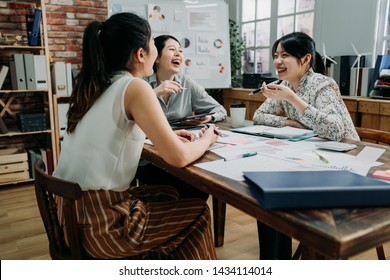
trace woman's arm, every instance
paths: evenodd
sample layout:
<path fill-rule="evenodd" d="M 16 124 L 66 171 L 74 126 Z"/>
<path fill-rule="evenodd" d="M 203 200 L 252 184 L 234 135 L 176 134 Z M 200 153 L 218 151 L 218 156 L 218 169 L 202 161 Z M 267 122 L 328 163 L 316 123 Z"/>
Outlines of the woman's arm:
<path fill-rule="evenodd" d="M 199 114 L 200 113 L 209 113 L 210 117 L 206 120 L 209 121 L 213 120 L 215 122 L 221 121 L 225 119 L 227 115 L 226 109 L 211 96 L 207 93 L 203 86 L 202 86 L 192 79 L 188 77 L 183 77 L 185 80 L 184 84 L 187 88 L 187 92 L 184 94 L 191 94 L 192 110 Z"/>
<path fill-rule="evenodd" d="M 339 99 L 336 91 L 330 86 L 325 86 L 317 91 L 313 104 L 309 105 L 301 116 L 300 120 L 305 126 L 309 127 L 318 133 L 319 136 L 335 141 L 338 141 L 344 138 L 345 131 L 343 119 L 350 116 L 342 100 Z"/>
<path fill-rule="evenodd" d="M 217 137 L 214 133 L 214 127 L 205 131 L 203 135 L 198 141 L 192 142 L 182 142 L 173 131 L 169 125 L 159 103 L 156 98 L 153 89 L 144 80 L 136 79 L 128 87 L 124 98 L 125 110 L 128 117 L 136 122 L 152 142 L 163 159 L 170 164 L 177 167 L 183 167 L 201 157 L 208 147 L 216 141 Z"/>
<path fill-rule="evenodd" d="M 283 110 L 281 102 L 275 101 L 277 100 L 267 99 L 255 112 L 253 118 L 253 120 L 254 124 L 261 125 L 266 125 L 276 127 L 281 127 L 285 126 L 285 121 L 286 123 L 287 118 L 283 116 L 278 116 L 283 113 Z"/>

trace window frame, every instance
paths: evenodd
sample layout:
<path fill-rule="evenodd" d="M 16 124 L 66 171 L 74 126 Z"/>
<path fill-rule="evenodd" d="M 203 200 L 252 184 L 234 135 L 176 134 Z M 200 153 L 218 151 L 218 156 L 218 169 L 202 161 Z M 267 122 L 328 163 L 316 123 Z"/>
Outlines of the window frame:
<path fill-rule="evenodd" d="M 255 19 L 243 22 L 242 19 L 243 2 L 244 1 L 240 0 L 238 5 L 239 7 L 238 22 L 239 22 L 241 34 L 243 34 L 243 25 L 246 24 L 254 23 L 254 45 L 249 47 L 245 47 L 245 55 L 249 51 L 254 52 L 253 70 L 254 71 L 250 73 L 259 73 L 258 69 L 259 65 L 257 54 L 257 51 L 261 50 L 268 49 L 269 53 L 269 60 L 268 71 L 271 75 L 275 76 L 275 69 L 273 65 L 272 54 L 271 54 L 273 42 L 277 41 L 278 35 L 278 22 L 280 18 L 284 18 L 288 16 L 293 16 L 293 27 L 295 32 L 297 25 L 297 17 L 303 14 L 314 13 L 314 18 L 316 13 L 316 5 L 317 1 L 315 0 L 315 4 L 312 10 L 302 11 L 296 11 L 296 7 L 298 0 L 294 0 L 294 12 L 288 14 L 278 15 L 278 7 L 279 1 L 271 0 L 271 13 L 270 18 L 265 18 L 257 19 L 257 8 L 258 0 L 255 1 Z M 263 22 L 268 20 L 270 21 L 270 39 L 269 46 L 256 46 L 257 38 L 257 29 L 258 23 Z M 246 73 L 245 66 L 245 61 L 243 57 L 243 64 L 242 73 Z M 316 32 L 314 26 L 315 24 L 313 20 L 312 33 Z"/>
<path fill-rule="evenodd" d="M 377 14 L 378 20 L 376 29 L 377 29 L 376 51 L 378 55 L 386 54 L 390 54 L 390 21 L 389 17 L 390 9 L 390 0 L 380 0 L 380 2 L 377 8 Z M 387 48 L 386 45 L 386 41 L 388 41 Z M 389 34 L 386 34 L 386 30 L 387 32 Z M 385 11 L 386 12 L 381 12 L 381 11 Z"/>

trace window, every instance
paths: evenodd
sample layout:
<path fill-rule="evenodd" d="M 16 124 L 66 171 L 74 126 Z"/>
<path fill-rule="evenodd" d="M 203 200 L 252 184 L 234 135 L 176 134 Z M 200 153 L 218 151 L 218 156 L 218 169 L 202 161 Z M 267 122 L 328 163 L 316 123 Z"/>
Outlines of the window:
<path fill-rule="evenodd" d="M 380 4 L 381 6 L 382 7 L 378 10 L 380 11 L 384 11 L 385 12 L 380 12 L 379 17 L 380 19 L 378 29 L 378 54 L 390 54 L 390 11 L 389 0 L 382 0 Z"/>
<path fill-rule="evenodd" d="M 304 32 L 310 36 L 313 36 L 315 0 L 241 0 L 241 9 L 242 13 L 241 18 L 241 30 L 243 38 L 246 43 L 246 50 L 243 59 L 243 73 L 270 73 L 273 69 L 273 62 L 271 59 L 271 48 L 274 41 L 278 38 L 294 31 L 300 31 Z"/>

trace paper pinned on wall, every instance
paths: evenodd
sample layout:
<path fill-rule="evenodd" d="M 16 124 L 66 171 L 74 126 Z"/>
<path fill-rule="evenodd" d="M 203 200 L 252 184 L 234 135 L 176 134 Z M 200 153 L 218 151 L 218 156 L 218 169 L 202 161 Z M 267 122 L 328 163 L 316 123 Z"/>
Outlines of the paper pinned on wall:
<path fill-rule="evenodd" d="M 174 20 L 177 21 L 183 21 L 184 17 L 184 14 L 183 10 L 179 9 L 175 9 L 174 12 Z"/>

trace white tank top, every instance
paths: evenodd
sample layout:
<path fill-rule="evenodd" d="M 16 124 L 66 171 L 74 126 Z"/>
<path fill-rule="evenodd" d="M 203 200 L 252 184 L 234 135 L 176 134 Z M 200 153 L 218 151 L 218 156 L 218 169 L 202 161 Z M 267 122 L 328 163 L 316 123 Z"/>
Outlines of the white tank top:
<path fill-rule="evenodd" d="M 58 165 L 53 175 L 60 178 L 76 182 L 80 184 L 82 190 L 98 190 L 102 189 L 107 190 L 122 191 L 128 188 L 135 175 L 145 139 L 145 135 L 135 122 L 128 119 L 125 113 L 124 106 L 124 98 L 127 87 L 135 78 L 130 74 L 126 72 L 121 72 L 112 79 L 113 83 L 109 88 L 105 90 L 95 103 L 78 124 L 75 130 L 72 134 L 65 134 L 63 142 L 61 145 L 61 152 Z"/>

